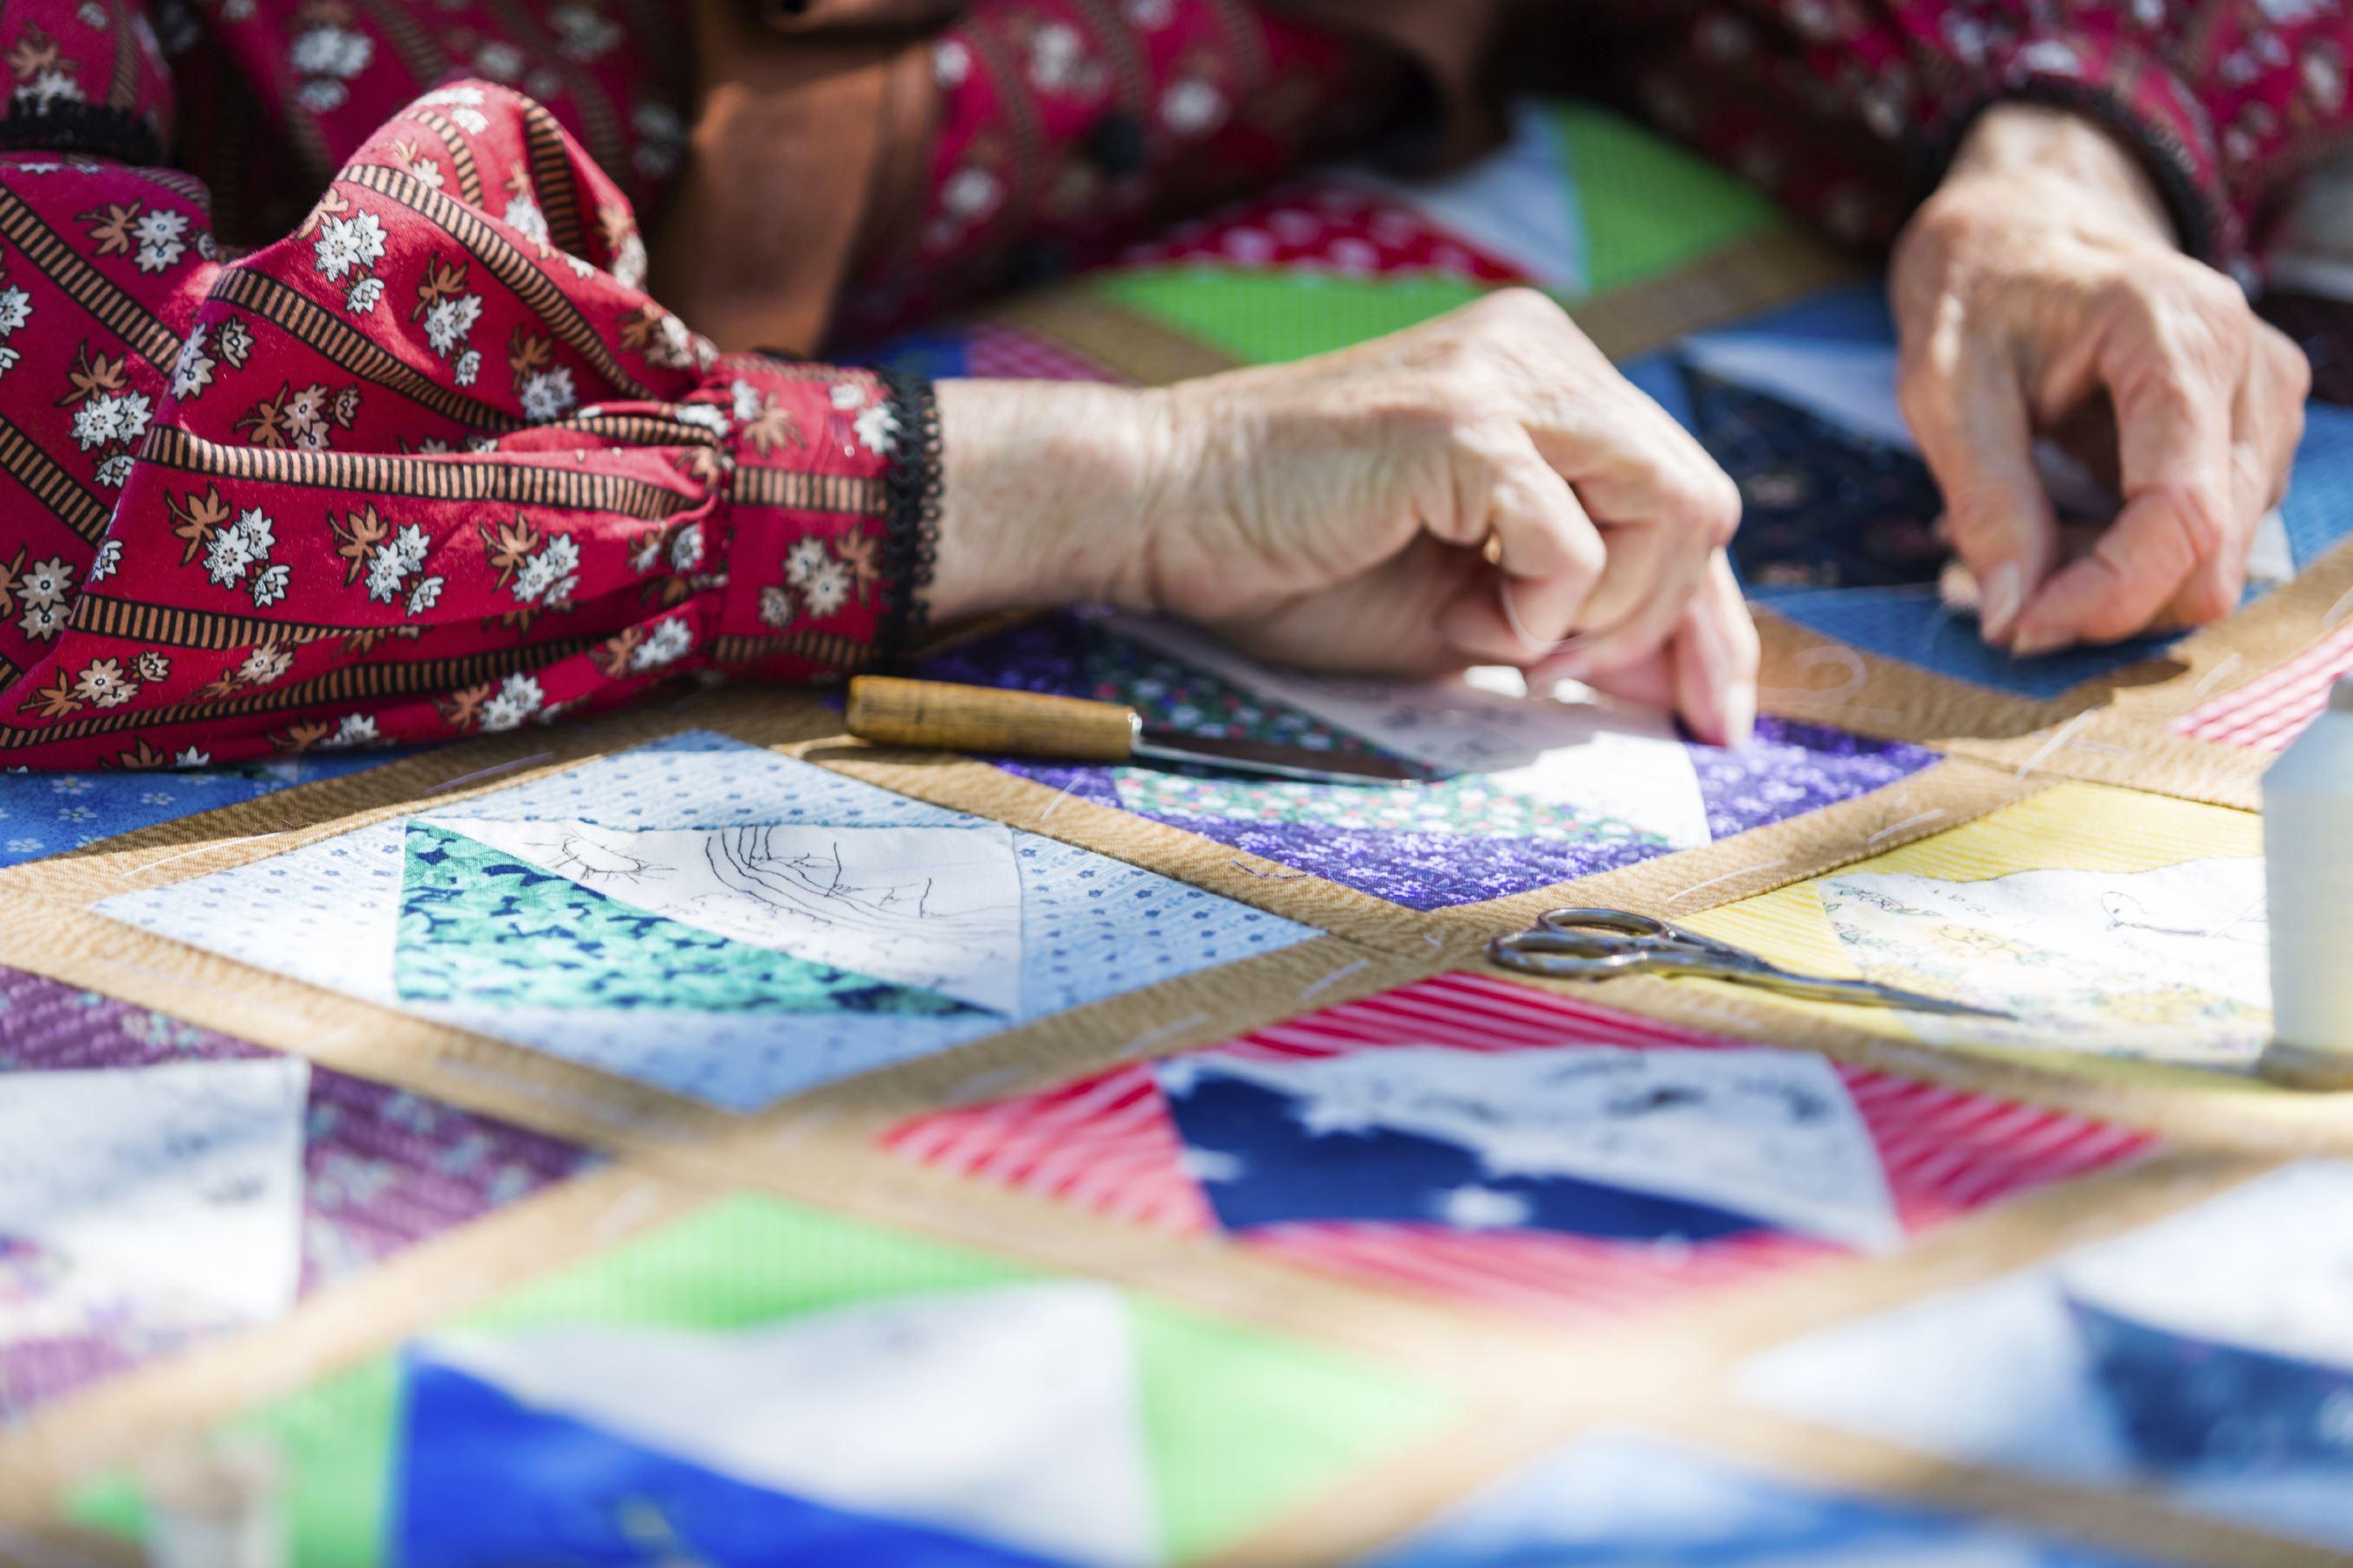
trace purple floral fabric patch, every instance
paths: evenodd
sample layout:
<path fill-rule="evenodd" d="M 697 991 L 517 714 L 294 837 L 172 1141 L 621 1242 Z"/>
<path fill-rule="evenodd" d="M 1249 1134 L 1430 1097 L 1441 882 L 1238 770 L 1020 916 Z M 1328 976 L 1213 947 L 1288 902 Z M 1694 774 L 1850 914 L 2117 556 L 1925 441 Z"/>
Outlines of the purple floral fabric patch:
<path fill-rule="evenodd" d="M 1630 864 L 1666 850 L 1664 844 L 1567 828 L 1542 832 L 1500 831 L 1468 823 L 1457 833 L 1421 821 L 1400 828 L 1335 823 L 1296 809 L 1223 816 L 1146 808 L 1139 815 L 1419 910 L 1500 898 Z M 922 671 L 929 679 L 1122 701 L 1136 707 L 1154 722 L 1204 735 L 1244 736 L 1342 752 L 1374 749 L 1362 739 L 1122 637 L 1114 630 L 1075 616 L 1052 615 L 937 656 Z M 1820 725 L 1765 718 L 1750 745 L 1735 752 L 1694 744 L 1688 747 L 1712 837 L 1721 838 L 1868 794 L 1932 764 L 1938 755 L 1924 748 L 1863 737 Z M 1137 803 L 1122 795 L 1117 769 L 1004 761 L 999 766 L 1094 804 L 1137 811 Z"/>
<path fill-rule="evenodd" d="M 582 1172 L 600 1157 L 574 1144 L 314 1065 L 310 1069 L 304 1135 L 301 1290 L 304 1294 L 349 1276 L 419 1242 Z M 275 1055 L 263 1047 L 24 971 L 0 966 L 0 1073 L 137 1068 L 186 1062 L 265 1058 Z M 0 1425 L 103 1376 L 181 1348 L 202 1333 L 111 1318 L 88 1324 L 86 1332 L 0 1340 Z M 26 1238 L 0 1236 L 0 1324 L 58 1283 L 62 1261 Z"/>

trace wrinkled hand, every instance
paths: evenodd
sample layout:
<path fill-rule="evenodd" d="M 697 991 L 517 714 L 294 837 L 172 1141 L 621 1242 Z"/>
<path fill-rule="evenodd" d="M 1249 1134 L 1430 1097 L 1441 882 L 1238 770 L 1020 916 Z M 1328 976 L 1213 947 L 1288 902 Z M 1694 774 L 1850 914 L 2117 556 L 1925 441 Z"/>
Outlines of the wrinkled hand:
<path fill-rule="evenodd" d="M 2212 620 L 2236 606 L 2257 521 L 2282 496 L 2301 428 L 2309 370 L 2295 343 L 2256 317 L 2235 283 L 2179 252 L 2162 206 L 2146 176 L 2103 131 L 2062 111 L 2013 105 L 1989 111 L 1972 129 L 1951 172 L 1897 241 L 1890 288 L 1901 340 L 1901 404 L 1946 498 L 1947 532 L 1978 584 L 1983 636 L 2023 656 Z M 2086 555 L 2063 561 L 2057 519 L 2033 460 L 2036 437 L 2049 437 L 2113 486 L 2123 505 Z"/>
<path fill-rule="evenodd" d="M 1606 690 L 1673 705 L 1704 739 L 1745 741 L 1754 717 L 1756 637 L 1723 552 L 1738 521 L 1738 491 L 1689 435 L 1616 371 L 1550 300 L 1531 291 L 1506 291 L 1383 340 L 1304 362 L 1213 377 L 1174 389 L 1175 422 L 1197 482 L 1150 534 L 1132 594 L 1154 607 L 1203 622 L 1248 650 L 1295 665 L 1418 674 L 1495 662 L 1589 681 Z"/>
<path fill-rule="evenodd" d="M 1738 522 L 1738 490 L 1687 434 L 1615 370 L 1549 299 L 1509 289 L 1388 338 L 1291 364 L 1241 370 L 1147 393 L 1025 384 L 944 383 L 940 389 L 946 469 L 935 615 L 1088 598 L 1196 620 L 1261 657 L 1312 668 L 1418 676 L 1499 662 L 1676 709 L 1702 739 L 1738 744 L 1753 725 L 1757 642 L 1723 550 Z"/>

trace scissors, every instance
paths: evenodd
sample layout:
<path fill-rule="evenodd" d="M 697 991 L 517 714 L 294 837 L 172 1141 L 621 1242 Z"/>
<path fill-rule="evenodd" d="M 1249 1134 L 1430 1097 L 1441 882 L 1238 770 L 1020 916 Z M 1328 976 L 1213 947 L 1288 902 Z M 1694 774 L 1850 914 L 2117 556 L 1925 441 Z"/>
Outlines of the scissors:
<path fill-rule="evenodd" d="M 1543 977 L 1598 981 L 1622 974 L 1700 976 L 1767 988 L 1795 998 L 1959 1016 L 2003 1018 L 2011 1015 L 1871 982 L 1811 975 L 1788 970 L 1730 943 L 1636 912 L 1603 908 L 1566 908 L 1544 913 L 1535 928 L 1494 938 L 1488 949 L 1493 963 Z"/>

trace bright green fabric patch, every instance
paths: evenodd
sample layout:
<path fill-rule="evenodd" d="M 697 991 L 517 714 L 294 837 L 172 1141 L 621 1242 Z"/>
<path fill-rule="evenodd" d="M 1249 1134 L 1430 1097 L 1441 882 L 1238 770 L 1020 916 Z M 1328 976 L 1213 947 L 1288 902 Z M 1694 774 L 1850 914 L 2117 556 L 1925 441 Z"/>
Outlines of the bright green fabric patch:
<path fill-rule="evenodd" d="M 1621 117 L 1590 106 L 1563 102 L 1546 110 L 1564 147 L 1579 208 L 1588 295 L 1599 294 L 1690 265 L 1786 221 L 1778 206 L 1757 189 L 1706 160 Z"/>
<path fill-rule="evenodd" d="M 1183 266 L 1106 274 L 1092 285 L 1105 295 L 1250 363 L 1281 363 L 1346 347 L 1430 319 L 1482 296 L 1487 288 L 1474 282 L 1439 278 L 1345 279 L 1307 272 L 1258 273 L 1189 264 Z"/>
<path fill-rule="evenodd" d="M 960 1002 L 734 940 L 647 912 L 437 824 L 414 820 L 408 825 L 395 969 L 396 988 L 406 1000 L 563 1008 L 815 1013 L 868 1012 L 944 1014 L 968 1010 Z"/>
<path fill-rule="evenodd" d="M 1391 1449 L 1430 1430 L 1451 1408 L 1437 1388 L 1351 1357 L 1129 1296 L 1128 1302 L 1163 1538 L 1172 1561 L 1211 1552 Z M 922 1293 L 1017 1283 L 1040 1277 L 1020 1266 L 763 1197 L 741 1196 L 717 1203 L 618 1249 L 540 1280 L 450 1325 L 469 1331 L 513 1331 L 569 1322 L 726 1331 L 837 1308 Z M 273 1404 L 233 1425 L 272 1443 L 284 1467 L 293 1560 L 309 1568 L 375 1568 L 380 1558 L 398 1414 L 397 1361 L 389 1354 Z M 85 1488 L 69 1501 L 69 1517 L 94 1527 L 135 1536 L 141 1517 L 134 1487 L 111 1478 Z"/>

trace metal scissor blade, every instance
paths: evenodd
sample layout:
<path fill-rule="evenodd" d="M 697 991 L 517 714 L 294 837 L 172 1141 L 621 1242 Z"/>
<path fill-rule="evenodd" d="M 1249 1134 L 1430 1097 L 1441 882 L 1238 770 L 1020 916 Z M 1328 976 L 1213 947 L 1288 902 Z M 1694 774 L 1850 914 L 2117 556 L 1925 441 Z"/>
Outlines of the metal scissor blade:
<path fill-rule="evenodd" d="M 1881 1007 L 1940 1015 L 2009 1019 L 2010 1014 L 1872 982 L 1803 975 L 1768 966 L 1714 970 L 1713 977 L 1765 987 L 1793 998 Z"/>

